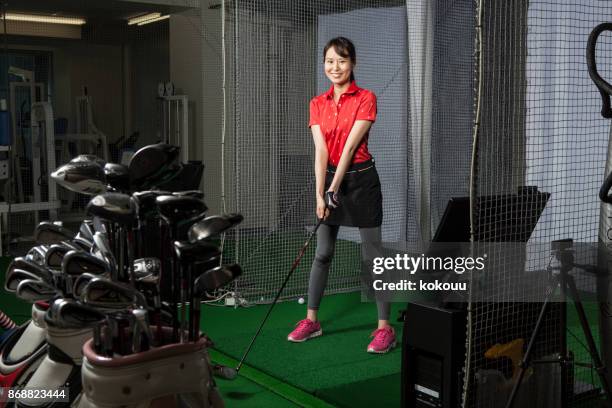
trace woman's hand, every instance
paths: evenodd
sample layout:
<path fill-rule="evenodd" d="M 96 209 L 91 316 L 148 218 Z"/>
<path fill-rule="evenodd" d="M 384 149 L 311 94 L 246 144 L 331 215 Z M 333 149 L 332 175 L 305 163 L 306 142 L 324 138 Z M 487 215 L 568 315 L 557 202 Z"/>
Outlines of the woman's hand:
<path fill-rule="evenodd" d="M 323 196 L 317 195 L 316 206 L 316 214 L 318 219 L 325 219 L 328 217 L 329 213 L 329 209 L 328 209 Z"/>

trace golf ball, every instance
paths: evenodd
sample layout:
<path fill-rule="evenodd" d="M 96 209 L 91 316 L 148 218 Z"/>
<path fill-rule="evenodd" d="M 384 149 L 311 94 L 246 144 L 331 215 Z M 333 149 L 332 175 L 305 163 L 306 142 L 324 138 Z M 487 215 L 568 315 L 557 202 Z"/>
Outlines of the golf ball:
<path fill-rule="evenodd" d="M 301 297 L 298 299 L 298 303 L 300 304 L 304 304 L 305 301 L 303 297 Z"/>

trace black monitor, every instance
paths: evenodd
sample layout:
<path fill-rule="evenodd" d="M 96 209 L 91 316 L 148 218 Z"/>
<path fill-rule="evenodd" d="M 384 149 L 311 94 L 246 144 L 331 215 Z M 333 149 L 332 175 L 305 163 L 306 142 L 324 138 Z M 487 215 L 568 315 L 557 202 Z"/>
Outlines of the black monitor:
<path fill-rule="evenodd" d="M 478 220 L 481 226 L 476 228 L 475 241 L 501 242 L 527 242 L 533 231 L 550 197 L 550 193 L 541 192 L 534 186 L 521 186 L 516 193 L 478 197 Z M 469 197 L 453 197 L 449 201 L 433 238 L 432 242 L 470 242 L 470 206 Z"/>

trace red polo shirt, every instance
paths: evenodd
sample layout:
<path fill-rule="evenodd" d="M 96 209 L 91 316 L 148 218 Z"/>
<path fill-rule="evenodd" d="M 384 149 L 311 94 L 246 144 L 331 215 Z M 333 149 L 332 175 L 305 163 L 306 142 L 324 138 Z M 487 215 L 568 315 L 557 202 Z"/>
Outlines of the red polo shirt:
<path fill-rule="evenodd" d="M 310 103 L 310 116 L 309 127 L 319 125 L 324 136 L 328 151 L 328 160 L 333 166 L 337 166 L 349 134 L 356 120 L 368 120 L 374 122 L 377 114 L 376 96 L 371 91 L 360 88 L 353 81 L 346 92 L 341 95 L 337 105 L 333 98 L 334 90 L 333 84 L 328 91 L 313 98 Z M 363 138 L 353 157 L 352 163 L 359 163 L 372 159 L 367 147 L 369 132 Z"/>

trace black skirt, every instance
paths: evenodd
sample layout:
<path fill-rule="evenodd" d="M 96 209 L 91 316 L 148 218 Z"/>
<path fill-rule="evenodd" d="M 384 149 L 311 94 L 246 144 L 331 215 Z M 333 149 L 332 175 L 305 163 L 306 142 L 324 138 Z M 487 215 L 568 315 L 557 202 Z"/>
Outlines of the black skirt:
<path fill-rule="evenodd" d="M 329 225 L 337 225 L 353 227 L 363 227 L 367 228 L 380 226 L 382 223 L 382 197 L 380 180 L 372 159 L 362 163 L 352 164 L 345 175 L 337 193 L 340 201 L 340 206 L 336 209 L 331 211 L 329 216 L 323 223 Z M 336 168 L 328 164 L 325 183 L 325 190 L 326 192 L 334 177 Z"/>

